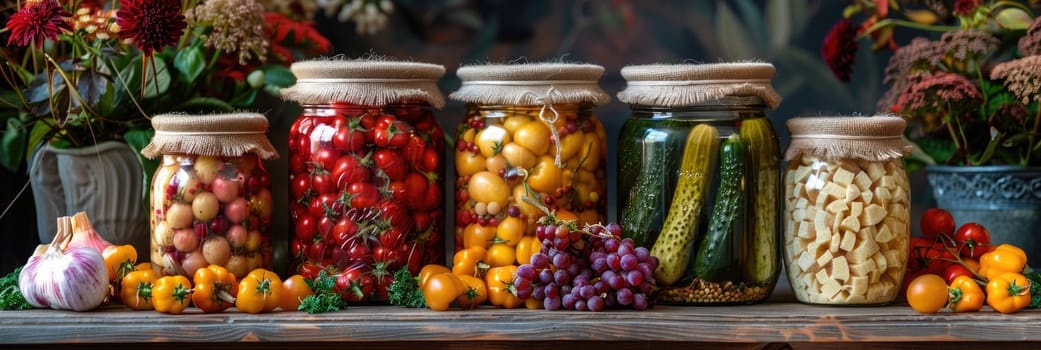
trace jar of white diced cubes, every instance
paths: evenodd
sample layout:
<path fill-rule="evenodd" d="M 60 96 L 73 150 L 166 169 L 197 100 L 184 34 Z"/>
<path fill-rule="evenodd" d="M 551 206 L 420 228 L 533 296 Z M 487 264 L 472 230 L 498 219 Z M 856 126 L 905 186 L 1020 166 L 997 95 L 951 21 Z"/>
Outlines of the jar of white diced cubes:
<path fill-rule="evenodd" d="M 792 138 L 784 158 L 789 161 L 784 174 L 785 192 L 784 209 L 783 256 L 790 283 L 798 300 L 804 303 L 842 305 L 873 305 L 889 303 L 896 299 L 900 290 L 908 257 L 909 227 L 909 184 L 901 159 L 911 148 L 902 138 L 906 123 L 902 118 L 891 116 L 869 117 L 812 117 L 791 119 L 786 123 Z"/>

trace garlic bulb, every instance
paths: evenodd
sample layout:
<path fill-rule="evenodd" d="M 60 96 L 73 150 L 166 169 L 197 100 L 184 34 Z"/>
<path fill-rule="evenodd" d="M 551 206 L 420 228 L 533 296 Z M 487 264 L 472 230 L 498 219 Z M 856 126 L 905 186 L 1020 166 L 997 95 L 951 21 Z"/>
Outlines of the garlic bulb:
<path fill-rule="evenodd" d="M 62 243 L 70 239 L 73 224 L 71 217 L 62 217 L 57 220 L 59 228 L 54 240 L 43 255 L 31 256 L 19 275 L 19 289 L 28 302 L 35 307 L 82 311 L 90 310 L 100 306 L 108 294 L 108 273 L 101 254 L 92 247 L 72 247 L 62 251 Z"/>
<path fill-rule="evenodd" d="M 63 249 L 67 250 L 68 248 L 77 247 L 89 247 L 94 249 L 101 253 L 106 248 L 113 245 L 105 239 L 95 230 L 85 212 L 79 212 L 72 217 L 72 225 L 73 227 L 71 239 Z"/>

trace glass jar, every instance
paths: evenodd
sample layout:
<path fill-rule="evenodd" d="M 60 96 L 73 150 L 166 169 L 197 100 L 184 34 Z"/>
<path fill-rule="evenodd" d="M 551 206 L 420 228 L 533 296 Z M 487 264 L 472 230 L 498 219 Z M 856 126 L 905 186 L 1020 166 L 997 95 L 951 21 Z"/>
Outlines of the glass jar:
<path fill-rule="evenodd" d="M 579 224 L 604 222 L 606 215 L 606 135 L 603 127 L 592 111 L 593 104 L 556 104 L 551 112 L 541 106 L 467 104 L 467 114 L 456 132 L 455 250 L 460 250 L 474 246 L 496 249 L 493 245 L 504 245 L 513 248 L 525 237 L 534 237 L 535 222 L 546 214 L 538 206 L 555 212 L 558 217 L 578 220 Z M 526 263 L 526 255 L 510 260 Z"/>
<path fill-rule="evenodd" d="M 415 275 L 423 265 L 443 262 L 443 224 L 441 155 L 443 148 L 443 133 L 427 103 L 417 102 L 372 107 L 347 104 L 329 105 L 305 105 L 303 112 L 290 128 L 290 213 L 294 228 L 291 242 L 292 270 L 312 279 L 321 270 L 340 271 L 357 270 L 363 275 L 387 276 L 388 281 L 378 283 L 385 289 L 393 272 L 406 267 Z M 380 288 L 380 293 L 370 293 L 356 301 L 387 301 Z"/>
<path fill-rule="evenodd" d="M 256 155 L 237 157 L 216 157 L 181 154 L 168 154 L 162 156 L 162 162 L 153 179 L 151 194 L 153 204 L 150 219 L 153 226 L 152 247 L 152 264 L 166 275 L 194 276 L 195 270 L 212 264 L 223 266 L 239 278 L 256 268 L 271 268 L 271 207 L 270 177 Z"/>
<path fill-rule="evenodd" d="M 267 121 L 263 115 L 254 114 L 199 115 L 160 115 L 151 119 L 156 132 L 151 144 L 141 152 L 150 157 L 161 155 L 161 163 L 153 176 L 150 194 L 151 258 L 152 268 L 164 275 L 193 276 L 197 269 L 211 265 L 223 266 L 240 279 L 255 268 L 271 269 L 272 248 L 272 197 L 269 174 L 262 164 L 262 158 L 269 158 L 277 155 L 266 137 Z"/>
<path fill-rule="evenodd" d="M 632 238 L 638 246 L 648 246 L 662 264 L 676 264 L 671 273 L 664 273 L 661 265 L 655 275 L 660 287 L 658 302 L 669 304 L 728 304 L 755 303 L 766 299 L 774 287 L 780 268 L 776 236 L 779 226 L 777 199 L 779 195 L 779 143 L 765 112 L 767 107 L 761 98 L 754 96 L 727 96 L 685 107 L 658 107 L 635 105 L 620 134 L 618 161 L 619 220 L 624 236 Z"/>
<path fill-rule="evenodd" d="M 416 276 L 423 265 L 444 262 L 444 212 L 442 187 L 444 135 L 431 110 L 443 106 L 444 99 L 435 82 L 445 73 L 443 66 L 413 62 L 377 61 L 359 59 L 305 61 L 294 63 L 291 68 L 297 78 L 295 85 L 282 91 L 283 98 L 300 103 L 304 110 L 289 129 L 289 213 L 293 229 L 290 238 L 291 271 L 313 279 L 323 270 L 335 277 L 344 299 L 351 302 L 388 302 L 387 290 L 396 272 L 404 268 Z M 361 293 L 352 292 L 352 285 L 360 287 Z"/>
<path fill-rule="evenodd" d="M 795 118 L 787 122 L 793 138 L 786 155 L 789 162 L 784 174 L 785 191 L 784 212 L 783 256 L 790 283 L 798 300 L 804 303 L 846 305 L 890 303 L 898 296 L 905 272 L 909 249 L 909 182 L 901 161 L 906 145 L 901 138 L 905 122 L 899 117 L 847 117 L 843 118 Z"/>

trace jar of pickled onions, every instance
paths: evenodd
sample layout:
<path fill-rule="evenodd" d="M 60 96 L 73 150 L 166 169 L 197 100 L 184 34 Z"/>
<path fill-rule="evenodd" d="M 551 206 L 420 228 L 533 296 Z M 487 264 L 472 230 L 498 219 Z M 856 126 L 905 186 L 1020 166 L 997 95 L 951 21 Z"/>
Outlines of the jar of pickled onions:
<path fill-rule="evenodd" d="M 275 158 L 278 154 L 267 138 L 268 121 L 264 115 L 251 113 L 205 115 L 157 115 L 151 121 L 156 133 L 150 144 L 140 152 L 148 158 L 162 157 L 159 167 L 153 176 L 150 194 L 151 258 L 152 267 L 164 275 L 193 276 L 196 270 L 211 265 L 219 265 L 240 278 L 255 268 L 271 269 L 272 199 L 269 176 L 261 160 Z"/>

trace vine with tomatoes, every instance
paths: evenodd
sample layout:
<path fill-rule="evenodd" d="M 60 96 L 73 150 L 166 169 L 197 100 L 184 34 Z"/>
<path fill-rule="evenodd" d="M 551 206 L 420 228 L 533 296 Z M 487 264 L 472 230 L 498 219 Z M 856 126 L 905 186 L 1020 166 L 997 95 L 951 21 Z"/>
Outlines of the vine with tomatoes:
<path fill-rule="evenodd" d="M 424 264 L 443 262 L 443 217 L 441 184 L 441 156 L 444 145 L 443 131 L 428 108 L 415 104 L 374 107 L 346 104 L 335 104 L 324 109 L 307 111 L 293 123 L 289 133 L 291 215 L 294 227 L 291 246 L 293 271 L 314 280 L 322 270 L 335 280 L 335 290 L 346 301 L 387 301 L 387 290 L 397 270 L 406 268 L 415 275 Z"/>
<path fill-rule="evenodd" d="M 1028 270 L 1026 254 L 1022 249 L 1010 244 L 992 244 L 990 232 L 981 224 L 970 222 L 957 226 L 952 215 L 943 209 L 931 208 L 924 213 L 920 221 L 923 237 L 911 238 L 908 268 L 904 283 L 908 304 L 915 310 L 921 313 L 931 314 L 947 308 L 954 312 L 971 312 L 980 311 L 984 304 L 1001 313 L 1013 313 L 1028 307 L 1038 307 L 1040 303 L 1041 275 Z"/>

